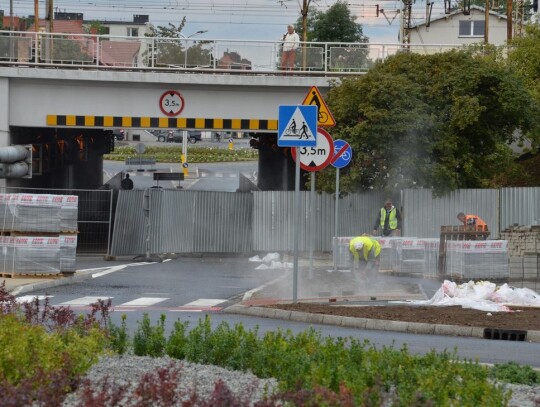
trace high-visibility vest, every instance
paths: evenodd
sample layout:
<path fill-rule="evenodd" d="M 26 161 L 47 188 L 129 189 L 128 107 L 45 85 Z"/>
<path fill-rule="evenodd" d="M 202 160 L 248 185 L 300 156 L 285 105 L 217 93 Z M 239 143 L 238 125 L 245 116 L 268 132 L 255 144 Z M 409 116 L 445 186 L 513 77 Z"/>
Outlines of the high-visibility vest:
<path fill-rule="evenodd" d="M 467 214 L 465 217 L 465 226 L 476 226 L 481 230 L 487 230 L 487 225 L 484 220 L 479 217 L 476 215 Z"/>
<path fill-rule="evenodd" d="M 392 230 L 397 229 L 398 223 L 396 215 L 396 208 L 394 207 L 393 206 L 389 214 L 389 228 Z M 385 208 L 381 208 L 380 225 L 382 230 L 384 228 L 386 217 L 386 210 Z"/>
<path fill-rule="evenodd" d="M 359 252 L 355 248 L 355 243 L 359 242 L 363 243 L 362 254 L 363 259 L 367 261 L 371 252 L 373 253 L 373 257 L 376 258 L 380 255 L 381 249 L 380 245 L 378 241 L 368 236 L 361 236 L 351 239 L 349 246 L 349 250 L 357 261 L 360 257 Z"/>

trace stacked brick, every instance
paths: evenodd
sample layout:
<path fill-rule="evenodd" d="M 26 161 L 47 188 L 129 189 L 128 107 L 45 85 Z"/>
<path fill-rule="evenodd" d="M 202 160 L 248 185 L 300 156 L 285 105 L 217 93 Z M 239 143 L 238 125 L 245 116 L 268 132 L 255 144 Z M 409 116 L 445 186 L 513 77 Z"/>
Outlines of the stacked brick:
<path fill-rule="evenodd" d="M 0 269 L 2 274 L 49 275 L 74 272 L 75 267 L 77 240 L 77 217 L 78 197 L 69 195 L 27 194 L 0 194 L 0 225 L 1 229 L 0 244 Z"/>
<path fill-rule="evenodd" d="M 514 225 L 501 232 L 501 237 L 509 241 L 510 265 L 510 280 L 525 281 L 534 281 L 540 279 L 540 226 L 520 226 Z"/>

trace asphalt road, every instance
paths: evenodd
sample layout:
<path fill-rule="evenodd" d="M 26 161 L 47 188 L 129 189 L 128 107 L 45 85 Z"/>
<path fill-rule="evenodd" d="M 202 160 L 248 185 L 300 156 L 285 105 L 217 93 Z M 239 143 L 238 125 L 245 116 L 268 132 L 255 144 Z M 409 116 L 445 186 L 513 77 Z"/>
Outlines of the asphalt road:
<path fill-rule="evenodd" d="M 261 333 L 281 329 L 289 329 L 294 332 L 300 332 L 310 327 L 320 330 L 323 336 L 342 337 L 350 336 L 362 340 L 368 340 L 377 347 L 392 346 L 399 348 L 406 345 L 410 352 L 422 354 L 432 350 L 453 352 L 455 348 L 457 355 L 461 358 L 476 360 L 486 363 L 503 363 L 512 361 L 540 368 L 540 343 L 498 341 L 470 338 L 411 334 L 363 330 L 227 314 L 223 310 L 228 306 L 240 300 L 244 293 L 276 278 L 291 278 L 281 270 L 255 270 L 256 265 L 245 258 L 204 257 L 200 258 L 181 257 L 161 263 L 134 263 L 124 267 L 118 263 L 107 267 L 100 276 L 80 283 L 40 290 L 25 295 L 49 295 L 51 305 L 68 305 L 78 312 L 87 312 L 89 301 L 110 298 L 114 307 L 113 322 L 119 324 L 121 315 L 126 314 L 129 329 L 132 333 L 145 312 L 155 324 L 163 313 L 166 317 L 166 326 L 169 331 L 176 320 L 189 321 L 191 327 L 206 314 L 210 314 L 213 327 L 225 321 L 231 326 L 241 322 L 248 330 L 258 326 Z"/>

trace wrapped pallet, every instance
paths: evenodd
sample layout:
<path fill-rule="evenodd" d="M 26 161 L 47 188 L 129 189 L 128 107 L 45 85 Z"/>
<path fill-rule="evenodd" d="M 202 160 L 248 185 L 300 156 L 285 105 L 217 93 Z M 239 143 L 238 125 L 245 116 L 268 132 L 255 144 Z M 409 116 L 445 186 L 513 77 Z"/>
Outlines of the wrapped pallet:
<path fill-rule="evenodd" d="M 482 279 L 493 280 L 504 280 L 509 278 L 509 262 L 508 241 L 504 240 L 486 240 L 482 241 L 446 241 L 446 273 L 449 277 L 461 279 L 474 280 Z"/>
<path fill-rule="evenodd" d="M 45 232 L 49 233 L 72 232 L 77 232 L 77 221 L 78 197 L 70 195 L 30 194 L 0 194 L 0 225 L 3 231 L 32 232 Z"/>
<path fill-rule="evenodd" d="M 1 240 L 3 259 L 3 273 L 31 275 L 48 275 L 60 273 L 60 242 L 59 237 L 14 236 L 4 236 Z"/>

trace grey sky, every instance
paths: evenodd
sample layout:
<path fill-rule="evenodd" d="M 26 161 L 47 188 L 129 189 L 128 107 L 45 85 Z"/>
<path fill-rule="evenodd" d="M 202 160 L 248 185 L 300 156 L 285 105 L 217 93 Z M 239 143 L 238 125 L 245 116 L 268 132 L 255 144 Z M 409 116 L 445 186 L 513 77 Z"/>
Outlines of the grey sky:
<path fill-rule="evenodd" d="M 208 30 L 199 38 L 221 39 L 279 40 L 286 31 L 287 25 L 295 22 L 300 15 L 302 0 L 154 0 L 150 2 L 146 0 L 53 0 L 54 10 L 59 11 L 84 13 L 84 19 L 114 20 L 131 21 L 134 14 L 150 14 L 150 22 L 155 25 L 165 25 L 169 22 L 178 24 L 185 15 L 188 21 L 182 33 L 189 35 L 200 30 Z M 401 2 L 394 0 L 349 0 L 349 7 L 353 15 L 357 16 L 357 22 L 363 25 L 364 33 L 369 37 L 371 42 L 398 42 L 397 34 L 399 30 L 399 15 L 395 12 L 401 8 Z M 25 16 L 34 14 L 34 0 L 13 0 L 14 15 Z M 337 0 L 312 0 L 310 6 L 325 12 Z M 421 0 L 416 3 L 415 21 L 422 20 L 424 16 L 425 1 Z M 9 2 L 3 1 L 0 6 L 9 16 Z M 40 16 L 44 16 L 45 0 L 39 0 L 40 8 Z M 441 0 L 434 5 L 434 15 L 441 11 Z M 382 14 L 376 17 L 376 4 L 385 11 L 386 17 Z"/>

